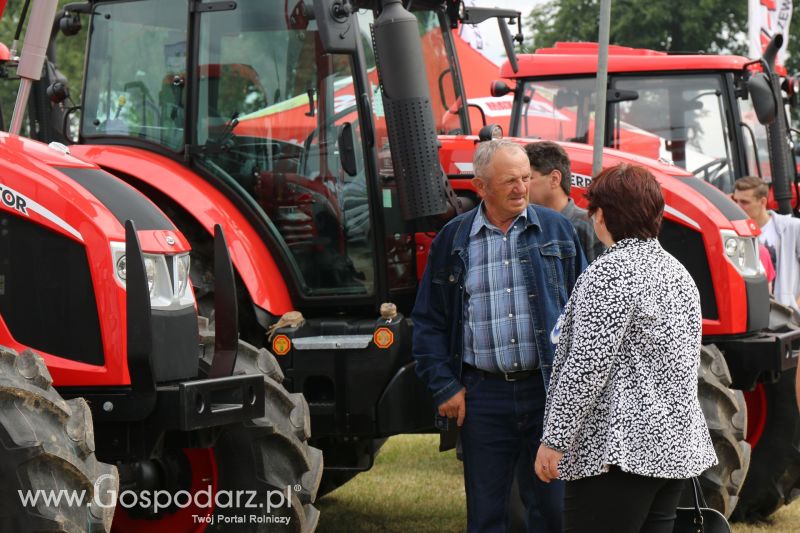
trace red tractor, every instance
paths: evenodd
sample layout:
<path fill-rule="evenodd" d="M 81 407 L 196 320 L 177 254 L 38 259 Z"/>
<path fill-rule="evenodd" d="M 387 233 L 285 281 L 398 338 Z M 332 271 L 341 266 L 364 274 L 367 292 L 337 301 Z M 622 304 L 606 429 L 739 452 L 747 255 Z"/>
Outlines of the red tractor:
<path fill-rule="evenodd" d="M 70 150 L 148 195 L 186 235 L 192 247 L 191 279 L 202 316 L 212 314 L 213 286 L 212 231 L 217 223 L 225 230 L 238 283 L 242 337 L 257 346 L 266 345 L 277 357 L 288 391 L 302 394 L 309 403 L 313 443 L 325 456 L 324 492 L 370 468 L 379 447 L 392 434 L 434 431 L 431 398 L 414 373 L 407 319 L 435 225 L 477 198 L 470 186 L 472 152 L 479 137 L 467 135 L 480 114 L 469 110 L 450 29 L 460 18 L 504 14 L 499 11 L 460 10 L 460 2 L 414 1 L 411 15 L 395 0 L 382 3 L 333 0 L 217 3 L 141 0 L 73 3 L 63 21 L 91 13 L 78 137 Z M 777 315 L 770 329 L 768 292 L 755 249 L 755 228 L 726 196 L 678 168 L 609 150 L 606 165 L 626 160 L 649 166 L 662 182 L 669 205 L 661 241 L 688 266 L 703 294 L 706 339 L 701 392 L 722 464 L 705 475 L 711 503 L 730 514 L 748 467 L 750 446 L 744 441 L 747 422 L 742 392 L 729 388 L 732 378 L 757 382 L 762 375 L 794 366 L 794 359 L 785 357 L 798 335 Z M 44 135 L 70 135 L 63 130 L 65 105 L 56 103 L 38 123 Z M 589 181 L 587 147 L 565 143 L 584 187 Z M 387 306 L 379 319 L 375 310 L 391 301 L 399 313 Z M 301 310 L 303 319 L 285 313 Z"/>
<path fill-rule="evenodd" d="M 77 159 L 60 143 L 47 144 L 0 132 L 0 438 L 3 448 L 0 465 L 5 484 L 0 526 L 5 531 L 193 531 L 209 522 L 226 531 L 226 524 L 281 522 L 295 531 L 313 531 L 319 514 L 312 505 L 322 473 L 321 452 L 308 446 L 309 414 L 304 398 L 283 388 L 281 368 L 270 353 L 238 340 L 235 281 L 224 237 L 218 227 L 211 242 L 215 264 L 215 331 L 206 319 L 198 320 L 197 305 L 190 279 L 190 244 L 184 235 L 145 195 L 93 164 Z M 26 39 L 18 70 L 23 77 L 42 70 L 28 52 L 36 48 L 36 38 Z M 31 13 L 32 24 L 45 20 L 47 41 L 56 6 L 36 2 Z"/>
<path fill-rule="evenodd" d="M 786 99 L 793 97 L 795 84 L 775 73 L 774 57 L 781 42 L 775 41 L 763 58 L 752 60 L 740 56 L 676 54 L 611 45 L 609 49 L 608 123 L 602 144 L 624 151 L 671 162 L 728 193 L 732 192 L 734 179 L 747 175 L 761 176 L 777 185 L 776 198 L 787 202 L 778 207 L 784 210 L 797 207 L 797 193 L 793 157 L 789 149 L 788 125 L 781 88 L 787 93 Z M 508 116 L 510 135 L 591 143 L 594 135 L 593 114 L 598 47 L 597 43 L 572 43 L 560 42 L 551 47 L 515 57 L 516 69 L 508 61 L 501 67 L 500 76 L 513 82 L 513 88 L 501 80 L 492 84 L 492 95 L 501 97 L 513 92 L 513 105 Z"/>
<path fill-rule="evenodd" d="M 671 54 L 656 51 L 610 46 L 607 106 L 608 124 L 603 142 L 606 146 L 671 163 L 695 175 L 692 185 L 700 190 L 706 182 L 729 194 L 736 178 L 746 175 L 758 175 L 771 182 L 771 205 L 784 213 L 797 209 L 797 181 L 782 90 L 794 96 L 793 85 L 775 73 L 774 60 L 780 41 L 774 41 L 761 59 L 755 61 L 736 56 Z M 757 368 L 759 359 L 736 361 L 747 351 L 715 339 L 721 334 L 736 334 L 736 328 L 703 329 L 708 338 L 723 349 L 733 377 L 733 387 L 745 391 L 748 419 L 747 440 L 754 452 L 733 518 L 747 520 L 765 518 L 781 505 L 794 499 L 800 490 L 800 422 L 793 391 L 795 368 Z M 513 82 L 513 89 L 503 81 L 492 83 L 492 95 L 501 98 L 513 91 L 513 104 L 509 117 L 510 135 L 592 144 L 598 46 L 594 43 L 558 43 L 553 47 L 518 56 L 501 66 L 501 76 Z M 733 298 L 728 301 L 733 313 L 746 299 Z"/>

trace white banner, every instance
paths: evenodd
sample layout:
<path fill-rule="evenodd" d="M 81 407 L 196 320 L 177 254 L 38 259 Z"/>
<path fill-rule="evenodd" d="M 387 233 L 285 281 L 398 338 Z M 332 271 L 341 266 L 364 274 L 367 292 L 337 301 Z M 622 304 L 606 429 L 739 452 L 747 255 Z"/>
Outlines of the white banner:
<path fill-rule="evenodd" d="M 763 51 L 776 33 L 783 33 L 784 41 L 777 59 L 777 64 L 784 64 L 788 44 L 789 32 L 788 32 L 792 14 L 792 0 L 748 0 L 749 54 L 751 58 L 761 57 Z"/>

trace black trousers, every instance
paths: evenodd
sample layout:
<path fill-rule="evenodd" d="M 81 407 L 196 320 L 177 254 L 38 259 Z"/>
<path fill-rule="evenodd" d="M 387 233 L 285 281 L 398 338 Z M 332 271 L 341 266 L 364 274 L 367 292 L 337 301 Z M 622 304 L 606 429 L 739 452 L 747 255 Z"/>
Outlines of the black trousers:
<path fill-rule="evenodd" d="M 613 465 L 608 473 L 566 482 L 565 487 L 564 512 L 564 533 L 672 533 L 676 514 L 676 510 L 685 480 L 667 479 L 642 476 L 623 472 Z"/>

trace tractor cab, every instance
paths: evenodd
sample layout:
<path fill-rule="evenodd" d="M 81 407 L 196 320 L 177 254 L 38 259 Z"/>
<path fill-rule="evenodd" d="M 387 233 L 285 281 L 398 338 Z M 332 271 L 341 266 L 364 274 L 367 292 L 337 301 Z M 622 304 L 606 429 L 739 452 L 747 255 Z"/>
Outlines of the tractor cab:
<path fill-rule="evenodd" d="M 326 52 L 311 3 L 297 2 L 287 10 L 283 1 L 241 2 L 230 8 L 216 4 L 189 18 L 186 2 L 143 1 L 94 3 L 80 129 L 80 142 L 137 146 L 183 161 L 221 186 L 234 201 L 256 217 L 289 275 L 292 292 L 302 299 L 357 303 L 374 301 L 377 293 L 409 291 L 415 284 L 413 252 L 408 231 L 399 213 L 391 177 L 369 166 L 373 140 L 367 137 L 381 112 L 373 55 L 368 55 L 369 78 L 362 77 L 352 54 Z M 392 169 L 385 132 L 376 139 L 383 167 Z M 359 34 L 359 48 L 369 40 L 367 28 Z M 377 236 L 389 234 L 390 238 L 377 243 Z"/>
<path fill-rule="evenodd" d="M 737 56 L 703 55 L 673 55 L 662 52 L 611 45 L 609 49 L 608 121 L 603 140 L 606 146 L 675 164 L 727 193 L 732 193 L 735 179 L 752 174 L 772 182 L 776 172 L 785 173 L 776 161 L 789 157 L 785 146 L 774 155 L 770 149 L 770 126 L 784 120 L 779 91 L 774 91 L 764 75 L 764 63 Z M 494 96 L 504 96 L 513 90 L 514 100 L 509 127 L 514 135 L 552 140 L 593 144 L 598 44 L 594 43 L 557 43 L 552 47 L 519 56 L 516 73 L 508 62 L 501 67 L 501 76 L 514 82 L 513 88 L 501 81 L 494 85 Z M 788 181 L 794 190 L 795 172 L 790 167 Z"/>

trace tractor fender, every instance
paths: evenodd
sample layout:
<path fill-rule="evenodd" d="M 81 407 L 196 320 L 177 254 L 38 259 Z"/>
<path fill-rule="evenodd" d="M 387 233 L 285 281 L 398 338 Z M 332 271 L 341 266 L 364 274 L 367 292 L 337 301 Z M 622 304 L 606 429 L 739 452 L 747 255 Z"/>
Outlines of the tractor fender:
<path fill-rule="evenodd" d="M 132 147 L 101 145 L 74 145 L 69 148 L 73 155 L 98 165 L 113 173 L 127 174 L 164 194 L 193 217 L 213 238 L 215 224 L 221 224 L 228 241 L 231 259 L 244 284 L 254 304 L 274 315 L 279 316 L 293 309 L 289 292 L 284 277 L 267 246 L 257 231 L 231 200 L 199 175 L 177 162 L 164 156 Z"/>

